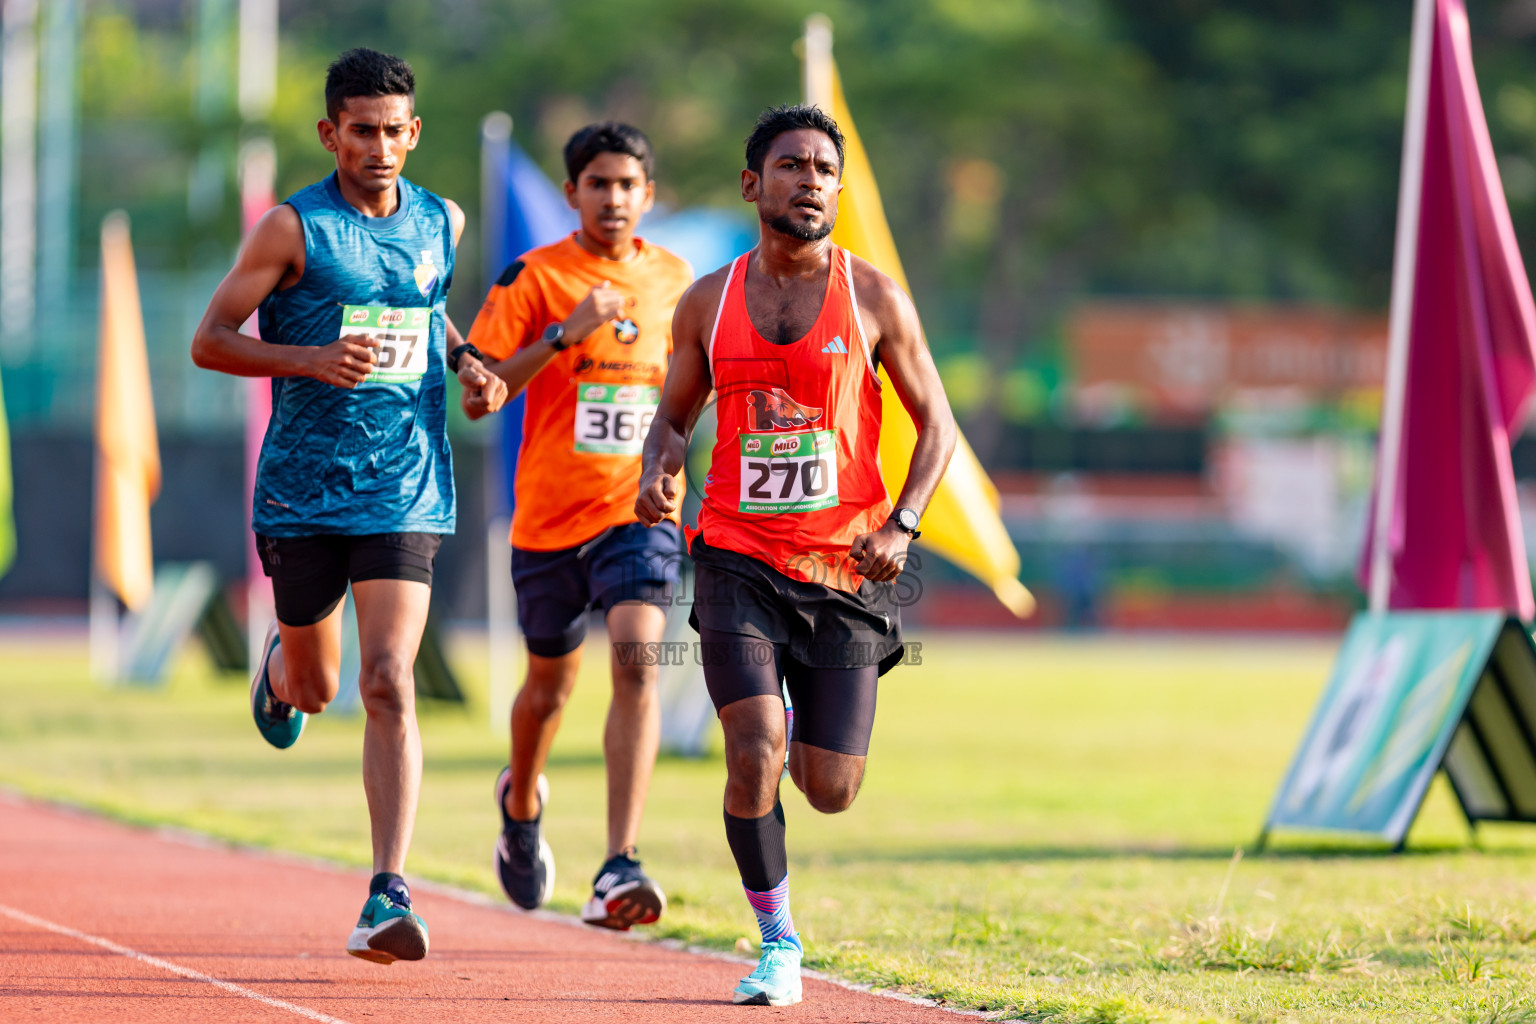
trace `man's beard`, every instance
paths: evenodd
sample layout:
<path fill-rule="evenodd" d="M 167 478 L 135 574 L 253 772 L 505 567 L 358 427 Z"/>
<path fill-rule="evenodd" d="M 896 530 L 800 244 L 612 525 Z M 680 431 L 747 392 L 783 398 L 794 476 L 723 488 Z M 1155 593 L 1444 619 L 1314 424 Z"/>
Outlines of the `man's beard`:
<path fill-rule="evenodd" d="M 832 232 L 835 221 L 831 219 L 824 220 L 819 226 L 792 220 L 788 213 L 783 213 L 766 222 L 772 230 L 796 239 L 809 242 L 822 240 Z"/>

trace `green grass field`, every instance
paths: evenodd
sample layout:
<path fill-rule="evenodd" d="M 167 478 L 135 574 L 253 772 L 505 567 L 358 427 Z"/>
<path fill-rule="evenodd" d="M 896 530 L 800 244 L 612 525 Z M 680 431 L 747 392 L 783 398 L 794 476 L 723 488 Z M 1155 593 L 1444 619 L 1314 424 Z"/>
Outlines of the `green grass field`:
<path fill-rule="evenodd" d="M 1062 1022 L 1163 1021 L 1536 1021 L 1536 830 L 1486 829 L 1475 849 L 1444 785 L 1437 783 L 1404 856 L 1310 848 L 1234 859 L 1234 848 L 1251 843 L 1330 666 L 1332 643 L 1255 640 L 1057 639 L 954 634 L 924 637 L 923 663 L 886 676 L 864 792 L 849 813 L 820 817 L 786 784 L 795 919 L 807 941 L 809 965 L 845 977 L 1021 1020 Z M 370 846 L 358 766 L 362 719 L 320 716 L 292 752 L 269 750 L 249 724 L 244 680 L 212 675 L 196 650 L 182 659 L 167 692 L 99 689 L 88 681 L 82 644 L 24 640 L 12 632 L 0 647 L 0 784 L 140 822 L 171 823 L 239 841 L 366 865 Z M 475 704 L 423 713 L 426 775 L 410 871 L 489 894 L 498 892 L 489 865 L 496 820 L 489 789 L 506 753 L 486 725 L 484 645 L 464 640 L 453 651 Z M 664 759 L 658 767 L 640 851 L 672 902 L 656 934 L 727 949 L 755 933 L 720 827 L 721 760 Z M 554 909 L 575 911 L 604 852 L 600 728 L 607 692 L 605 652 L 593 646 L 553 756 L 547 829 L 560 869 Z"/>

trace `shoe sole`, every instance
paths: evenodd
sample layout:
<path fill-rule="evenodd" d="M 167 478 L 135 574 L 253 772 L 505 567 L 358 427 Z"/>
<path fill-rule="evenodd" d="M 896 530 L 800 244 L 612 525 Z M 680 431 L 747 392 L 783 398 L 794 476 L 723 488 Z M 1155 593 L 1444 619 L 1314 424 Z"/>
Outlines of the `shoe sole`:
<path fill-rule="evenodd" d="M 802 1001 L 802 992 L 795 992 L 791 996 L 772 998 L 765 992 L 760 992 L 750 995 L 738 992 L 733 992 L 733 1003 L 737 1005 L 754 1005 L 785 1006 L 797 1004 Z"/>
<path fill-rule="evenodd" d="M 428 954 L 428 934 L 416 922 L 413 917 L 398 917 L 374 928 L 356 927 L 347 942 L 347 952 L 356 957 L 387 966 L 398 960 L 419 961 Z"/>
<path fill-rule="evenodd" d="M 634 926 L 656 923 L 666 907 L 665 895 L 653 882 L 645 880 L 632 882 L 614 889 L 601 901 L 594 897 L 581 910 L 581 919 L 586 924 L 625 932 Z"/>
<path fill-rule="evenodd" d="M 493 868 L 504 894 L 514 905 L 526 910 L 536 910 L 547 902 L 553 890 L 556 874 L 555 863 L 550 845 L 540 833 L 539 860 L 545 867 L 545 880 L 535 902 L 530 906 L 523 903 L 511 892 L 502 876 L 501 868 L 504 858 L 510 860 L 509 851 L 504 851 L 505 834 L 499 835 L 493 851 Z M 504 827 L 507 820 L 504 797 L 506 790 L 502 782 L 503 778 L 508 779 L 506 786 L 510 786 L 510 772 L 505 769 L 498 777 L 494 792 L 497 805 Z M 540 805 L 540 818 L 548 801 L 550 788 L 547 778 L 542 772 L 538 777 L 536 791 Z"/>

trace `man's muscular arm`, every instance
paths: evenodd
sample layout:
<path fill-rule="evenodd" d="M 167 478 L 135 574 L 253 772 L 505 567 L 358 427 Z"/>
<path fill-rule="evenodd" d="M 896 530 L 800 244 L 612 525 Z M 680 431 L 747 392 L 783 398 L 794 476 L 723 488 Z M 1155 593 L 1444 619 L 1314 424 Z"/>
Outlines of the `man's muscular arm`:
<path fill-rule="evenodd" d="M 863 322 L 875 337 L 869 339 L 897 394 L 917 428 L 917 439 L 906 481 L 894 507 L 908 507 L 921 515 L 931 500 L 955 450 L 957 434 L 954 418 L 934 363 L 924 339 L 915 307 L 899 286 L 861 260 L 855 259 L 854 273 Z M 893 580 L 900 574 L 910 537 L 893 521 L 876 531 L 855 538 L 849 550 L 859 574 L 877 581 Z"/>
<path fill-rule="evenodd" d="M 676 510 L 680 500 L 677 477 L 684 467 L 690 433 L 713 388 L 706 350 L 707 335 L 724 286 L 724 271 L 717 271 L 692 284 L 679 301 L 673 317 L 673 350 L 658 408 L 644 445 L 641 476 L 635 510 L 638 520 L 651 527 Z"/>
<path fill-rule="evenodd" d="M 324 346 L 275 345 L 240 333 L 240 328 L 266 297 L 281 286 L 291 286 L 302 276 L 304 261 L 304 233 L 298 213 L 285 203 L 274 208 L 262 217 L 241 249 L 235 265 L 216 290 L 194 335 L 191 351 L 193 362 L 200 367 L 239 376 L 258 377 L 309 376 L 338 387 L 352 388 L 370 372 L 376 359 L 377 342 L 361 335 L 351 335 Z"/>
<path fill-rule="evenodd" d="M 606 281 L 592 288 L 564 321 L 566 348 L 582 343 L 585 338 L 605 323 L 619 317 L 624 307 L 625 296 Z M 538 373 L 560 353 L 541 339 L 519 349 L 506 359 L 490 364 L 487 369 L 505 383 L 509 396 L 518 395 Z"/>

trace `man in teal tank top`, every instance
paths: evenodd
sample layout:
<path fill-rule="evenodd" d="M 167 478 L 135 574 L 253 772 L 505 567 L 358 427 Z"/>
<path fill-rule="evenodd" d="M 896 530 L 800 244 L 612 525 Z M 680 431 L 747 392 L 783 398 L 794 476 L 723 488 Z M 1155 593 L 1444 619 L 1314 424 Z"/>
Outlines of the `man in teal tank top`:
<path fill-rule="evenodd" d="M 296 742 L 308 715 L 322 711 L 338 691 L 343 597 L 350 581 L 355 596 L 361 654 L 360 695 L 366 714 L 363 773 L 371 824 L 375 875 L 360 919 L 347 941 L 348 953 L 379 963 L 423 958 L 429 937 L 402 876 L 420 788 L 421 749 L 414 707 L 413 665 L 426 620 L 435 555 L 442 535 L 455 529 L 455 501 L 446 423 L 445 366 L 456 373 L 471 414 L 497 410 L 507 393 L 447 319 L 445 302 L 465 217 L 458 206 L 400 177 L 407 154 L 418 144 L 422 123 L 414 115 L 414 75 L 404 60 L 360 48 L 341 55 L 328 69 L 320 141 L 336 158 L 336 173 L 294 195 L 260 219 L 214 296 L 194 337 L 191 355 L 198 366 L 239 376 L 272 377 L 272 412 L 257 471 L 252 522 L 264 568 L 272 579 L 276 614 L 251 686 L 252 714 L 264 739 L 281 749 Z M 239 332 L 259 309 L 260 339 Z"/>

